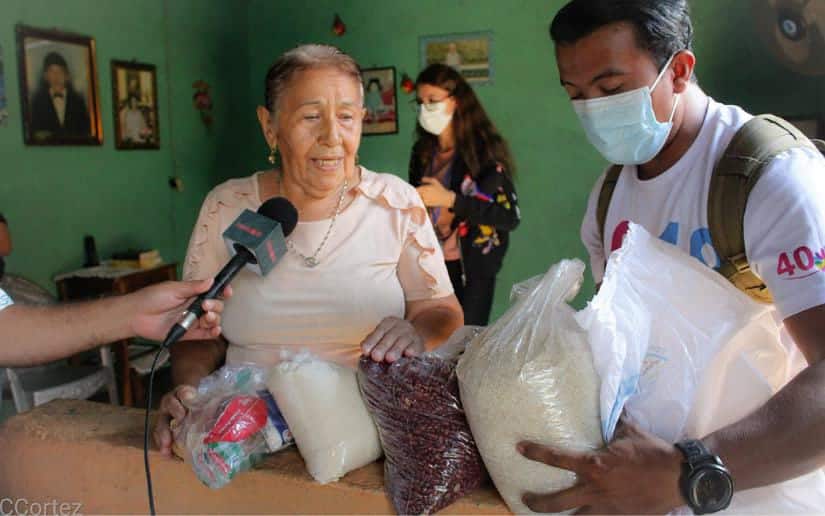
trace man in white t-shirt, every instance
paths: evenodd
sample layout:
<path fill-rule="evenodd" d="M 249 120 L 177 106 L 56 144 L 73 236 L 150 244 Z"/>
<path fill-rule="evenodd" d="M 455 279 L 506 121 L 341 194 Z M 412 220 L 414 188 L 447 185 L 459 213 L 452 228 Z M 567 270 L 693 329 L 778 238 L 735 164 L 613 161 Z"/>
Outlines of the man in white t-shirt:
<path fill-rule="evenodd" d="M 136 336 L 158 341 L 162 341 L 172 326 L 197 295 L 207 291 L 213 282 L 209 279 L 201 281 L 167 282 L 145 288 L 130 294 L 86 302 L 49 306 L 26 306 L 15 304 L 8 294 L 0 288 L 0 367 L 27 367 L 60 359 L 101 345 Z M 204 313 L 199 320 L 185 335 L 184 339 L 213 339 L 221 333 L 220 316 L 223 310 L 223 301 L 219 299 L 203 301 Z M 224 293 L 225 298 L 232 294 L 229 286 Z"/>
<path fill-rule="evenodd" d="M 526 457 L 577 472 L 578 485 L 554 495 L 525 494 L 525 503 L 538 512 L 555 512 L 583 506 L 588 513 L 665 513 L 686 504 L 696 513 L 724 510 L 734 492 L 780 483 L 825 466 L 825 286 L 825 160 L 815 149 L 799 148 L 777 156 L 768 166 L 749 196 L 744 221 L 744 238 L 749 265 L 761 277 L 772 293 L 777 314 L 807 362 L 807 367 L 758 410 L 742 420 L 696 440 L 667 443 L 627 423 L 608 447 L 593 453 L 570 454 L 528 442 L 518 446 Z M 739 108 L 718 103 L 702 92 L 693 75 L 696 58 L 691 50 L 692 28 L 686 0 L 573 0 L 561 9 L 551 24 L 560 78 L 591 143 L 609 162 L 624 165 L 607 211 L 604 234 L 596 219 L 596 207 L 604 176 L 595 183 L 582 226 L 582 238 L 588 250 L 595 281 L 600 283 L 609 254 L 620 246 L 629 222 L 637 223 L 714 269 L 721 261 L 713 247 L 708 228 L 707 202 L 711 172 L 733 136 L 752 116 Z"/>

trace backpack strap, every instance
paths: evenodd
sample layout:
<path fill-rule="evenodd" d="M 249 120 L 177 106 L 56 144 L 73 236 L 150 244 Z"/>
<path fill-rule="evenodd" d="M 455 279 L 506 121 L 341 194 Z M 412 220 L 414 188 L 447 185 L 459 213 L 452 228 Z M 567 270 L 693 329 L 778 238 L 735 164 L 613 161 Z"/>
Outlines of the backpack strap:
<path fill-rule="evenodd" d="M 597 203 L 596 212 L 597 223 L 600 233 L 602 243 L 604 240 L 604 235 L 606 219 L 609 206 L 623 166 L 621 165 L 612 165 L 608 170 L 601 188 Z"/>
<path fill-rule="evenodd" d="M 713 171 L 710 183 L 708 201 L 708 222 L 712 243 L 720 258 L 721 265 L 718 271 L 741 290 L 757 301 L 771 304 L 772 297 L 764 282 L 752 271 L 747 258 L 744 237 L 744 218 L 749 194 L 764 171 L 764 166 L 779 154 L 794 148 L 814 146 L 808 138 L 789 122 L 773 115 L 760 115 L 747 122 L 734 136 Z"/>

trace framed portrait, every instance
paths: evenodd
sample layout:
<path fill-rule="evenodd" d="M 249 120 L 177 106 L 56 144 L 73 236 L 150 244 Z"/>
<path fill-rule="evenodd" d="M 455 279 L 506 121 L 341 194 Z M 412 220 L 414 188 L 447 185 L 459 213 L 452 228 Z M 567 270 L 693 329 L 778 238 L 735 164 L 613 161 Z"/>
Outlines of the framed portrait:
<path fill-rule="evenodd" d="M 7 123 L 8 116 L 6 95 L 5 91 L 5 78 L 3 57 L 3 49 L 0 45 L 0 127 L 5 126 Z"/>
<path fill-rule="evenodd" d="M 396 90 L 396 72 L 394 67 L 381 67 L 361 70 L 364 83 L 364 100 L 366 112 L 363 124 L 362 135 L 375 135 L 394 134 L 398 133 L 398 108 Z"/>
<path fill-rule="evenodd" d="M 809 138 L 814 139 L 825 139 L 825 123 L 822 118 L 815 115 L 810 116 L 787 116 L 783 118 L 790 122 Z"/>
<path fill-rule="evenodd" d="M 156 66 L 149 64 L 112 60 L 111 65 L 115 136 L 115 145 L 117 149 L 160 149 L 157 99 Z"/>
<path fill-rule="evenodd" d="M 102 141 L 102 130 L 94 38 L 66 32 L 16 25 L 21 106 L 24 140 L 27 145 L 100 145 Z"/>
<path fill-rule="evenodd" d="M 420 65 L 422 70 L 429 65 L 436 63 L 441 63 L 453 67 L 471 84 L 492 84 L 494 76 L 493 57 L 493 31 L 482 31 L 480 32 L 424 36 L 420 37 Z"/>

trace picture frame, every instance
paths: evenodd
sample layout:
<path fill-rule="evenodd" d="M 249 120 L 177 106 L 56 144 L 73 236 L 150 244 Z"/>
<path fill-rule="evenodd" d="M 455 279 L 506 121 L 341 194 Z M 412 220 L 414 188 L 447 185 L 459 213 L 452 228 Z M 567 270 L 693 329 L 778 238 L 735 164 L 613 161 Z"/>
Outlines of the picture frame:
<path fill-rule="evenodd" d="M 7 125 L 8 115 L 5 82 L 4 59 L 3 48 L 0 44 L 0 127 L 4 127 Z"/>
<path fill-rule="evenodd" d="M 420 36 L 419 41 L 419 53 L 421 70 L 434 63 L 443 63 L 458 70 L 467 82 L 473 85 L 489 85 L 494 83 L 494 40 L 492 31 L 479 31 L 477 32 Z"/>
<path fill-rule="evenodd" d="M 52 29 L 44 29 L 18 24 L 16 29 L 22 122 L 25 145 L 101 145 L 103 141 L 95 41 L 93 37 Z"/>
<path fill-rule="evenodd" d="M 790 116 L 781 117 L 783 118 L 795 126 L 810 139 L 825 139 L 825 121 L 820 117 L 816 115 L 807 116 L 801 115 L 792 115 Z"/>
<path fill-rule="evenodd" d="M 111 60 L 112 101 L 115 133 L 115 148 L 122 150 L 160 149 L 160 141 L 156 69 L 155 65 L 133 61 Z"/>
<path fill-rule="evenodd" d="M 364 90 L 364 103 L 366 111 L 362 126 L 362 135 L 368 136 L 377 135 L 397 134 L 399 114 L 396 86 L 396 70 L 394 66 L 387 66 L 362 69 L 362 75 Z"/>

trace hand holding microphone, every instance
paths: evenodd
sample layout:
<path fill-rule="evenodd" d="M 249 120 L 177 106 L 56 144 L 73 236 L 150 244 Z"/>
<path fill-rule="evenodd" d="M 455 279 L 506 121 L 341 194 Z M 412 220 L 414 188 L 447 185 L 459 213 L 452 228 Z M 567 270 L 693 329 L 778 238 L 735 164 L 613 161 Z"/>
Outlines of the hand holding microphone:
<path fill-rule="evenodd" d="M 173 326 L 163 343 L 164 348 L 179 340 L 203 313 L 202 302 L 217 297 L 244 265 L 252 264 L 257 272 L 264 276 L 268 274 L 280 260 L 287 250 L 285 238 L 293 231 L 297 223 L 297 209 L 284 197 L 275 197 L 262 204 L 256 213 L 246 209 L 223 233 L 223 237 L 236 253 L 216 276 L 212 285 L 208 291 L 198 296 L 184 313 L 180 321 Z"/>

